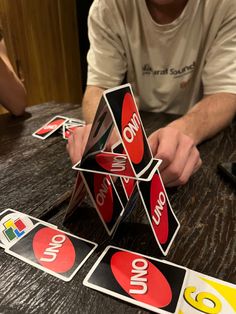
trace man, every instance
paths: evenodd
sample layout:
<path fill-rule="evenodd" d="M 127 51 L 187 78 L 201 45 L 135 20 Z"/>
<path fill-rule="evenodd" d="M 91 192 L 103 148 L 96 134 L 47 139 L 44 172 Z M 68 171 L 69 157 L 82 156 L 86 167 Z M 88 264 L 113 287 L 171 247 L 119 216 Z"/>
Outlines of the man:
<path fill-rule="evenodd" d="M 162 159 L 161 171 L 163 180 L 166 186 L 173 186 L 185 184 L 193 173 L 198 170 L 202 162 L 196 146 L 204 140 L 213 136 L 231 122 L 236 112 L 236 0 L 100 0 L 94 0 L 89 16 L 89 29 L 90 49 L 88 55 L 88 75 L 87 86 L 83 100 L 83 111 L 86 122 L 91 124 L 102 93 L 105 89 L 119 85 L 123 82 L 124 78 L 132 84 L 140 109 L 152 112 L 162 112 L 183 114 L 182 118 L 176 120 L 165 127 L 154 132 L 149 138 L 149 142 L 155 157 Z M 76 162 L 80 159 L 90 126 L 76 131 L 71 137 L 68 144 L 68 148 L 72 161 Z"/>

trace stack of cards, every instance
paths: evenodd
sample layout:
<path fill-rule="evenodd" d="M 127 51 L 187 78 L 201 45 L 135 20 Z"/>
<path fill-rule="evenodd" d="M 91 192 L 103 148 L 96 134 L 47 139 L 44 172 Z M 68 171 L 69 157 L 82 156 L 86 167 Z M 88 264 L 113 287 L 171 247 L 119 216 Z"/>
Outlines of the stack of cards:
<path fill-rule="evenodd" d="M 132 211 L 135 207 L 136 202 L 139 196 L 142 201 L 150 226 L 156 240 L 157 244 L 164 255 L 166 256 L 179 229 L 180 225 L 172 209 L 158 169 L 162 160 L 155 159 L 152 154 L 130 84 L 126 84 L 117 88 L 109 89 L 104 92 L 98 107 L 88 139 L 82 159 L 73 166 L 74 169 L 79 171 L 74 190 L 65 218 L 66 219 L 76 210 L 82 201 L 83 197 L 78 197 L 80 191 L 84 192 L 86 188 L 97 212 L 108 234 L 113 236 L 119 225 Z M 119 137 L 118 142 L 112 146 L 111 152 L 106 151 L 106 145 L 114 127 Z"/>
<path fill-rule="evenodd" d="M 196 272 L 172 263 L 115 247 L 108 246 L 101 255 L 84 280 L 84 285 L 122 300 L 131 303 L 160 314 L 174 313 L 177 314 L 197 314 L 201 313 L 210 314 L 236 314 L 236 286 Z"/>
<path fill-rule="evenodd" d="M 85 125 L 85 121 L 78 119 L 70 118 L 58 115 L 54 117 L 32 134 L 33 136 L 41 139 L 45 139 L 56 132 L 60 133 L 62 134 L 64 139 L 68 139 L 72 131 L 77 127 L 81 127 Z"/>
<path fill-rule="evenodd" d="M 31 265 L 65 281 L 70 281 L 77 272 L 96 248 L 97 244 L 57 229 L 57 227 L 33 217 L 11 209 L 6 209 L 0 213 L 0 247 L 4 248 L 5 252 Z"/>

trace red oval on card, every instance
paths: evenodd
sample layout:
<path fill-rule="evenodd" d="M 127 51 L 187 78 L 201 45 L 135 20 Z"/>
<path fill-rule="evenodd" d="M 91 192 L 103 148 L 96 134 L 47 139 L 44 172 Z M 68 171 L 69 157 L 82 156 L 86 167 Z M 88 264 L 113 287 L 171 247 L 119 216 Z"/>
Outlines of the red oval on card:
<path fill-rule="evenodd" d="M 169 232 L 168 211 L 166 196 L 162 185 L 161 180 L 158 174 L 154 174 L 153 178 L 152 179 L 150 191 L 150 205 L 151 211 L 152 225 L 154 229 L 156 235 L 161 244 L 165 244 L 168 239 Z"/>
<path fill-rule="evenodd" d="M 48 227 L 44 227 L 38 231 L 35 235 L 33 239 L 33 250 L 36 258 L 39 263 L 46 268 L 52 271 L 59 273 L 64 273 L 70 270 L 73 266 L 75 262 L 75 258 L 76 256 L 74 247 L 71 241 L 66 234 L 54 229 Z"/>
<path fill-rule="evenodd" d="M 138 301 L 143 302 L 152 306 L 161 308 L 169 305 L 172 299 L 172 293 L 171 288 L 167 280 L 160 270 L 154 265 L 149 261 L 142 256 L 133 253 L 121 251 L 114 254 L 111 259 L 111 269 L 114 276 L 117 281 L 124 290 L 133 298 Z"/>
<path fill-rule="evenodd" d="M 136 164 L 140 163 L 143 157 L 144 151 L 144 143 L 143 134 L 142 130 L 141 123 L 132 95 L 130 93 L 126 93 L 123 101 L 122 108 L 122 119 L 121 123 L 122 129 L 122 137 L 125 146 L 132 162 Z"/>
<path fill-rule="evenodd" d="M 65 121 L 65 119 L 58 119 L 54 121 L 53 121 L 40 129 L 36 134 L 37 134 L 41 135 L 49 132 L 55 129 Z"/>
<path fill-rule="evenodd" d="M 130 178 L 123 177 L 122 179 L 124 187 L 128 197 L 130 197 L 133 191 L 135 183 L 135 180 Z"/>
<path fill-rule="evenodd" d="M 104 169 L 110 172 L 115 174 L 120 175 L 134 176 L 134 173 L 132 169 L 129 161 L 125 155 L 124 154 L 120 154 L 108 153 L 101 152 L 101 153 L 96 154 L 95 159 L 98 164 Z"/>
<path fill-rule="evenodd" d="M 113 200 L 112 185 L 110 177 L 106 175 L 100 174 L 94 174 L 94 192 L 96 204 L 100 213 L 102 216 L 105 222 L 109 223 L 111 221 L 113 213 Z"/>

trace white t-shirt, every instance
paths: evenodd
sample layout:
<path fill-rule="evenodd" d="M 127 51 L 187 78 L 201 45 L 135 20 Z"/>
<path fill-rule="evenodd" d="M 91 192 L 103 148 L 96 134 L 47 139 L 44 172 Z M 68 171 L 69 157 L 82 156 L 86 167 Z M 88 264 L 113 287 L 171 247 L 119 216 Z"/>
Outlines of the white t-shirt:
<path fill-rule="evenodd" d="M 181 15 L 172 23 L 163 25 L 157 24 L 152 18 L 146 4 L 145 0 L 95 0 L 91 7 L 88 22 L 89 29 L 90 49 L 88 53 L 88 75 L 87 84 L 108 88 L 118 86 L 126 79 L 132 86 L 141 110 L 157 112 L 165 112 L 183 114 L 205 95 L 223 92 L 236 93 L 236 0 L 189 0 Z"/>

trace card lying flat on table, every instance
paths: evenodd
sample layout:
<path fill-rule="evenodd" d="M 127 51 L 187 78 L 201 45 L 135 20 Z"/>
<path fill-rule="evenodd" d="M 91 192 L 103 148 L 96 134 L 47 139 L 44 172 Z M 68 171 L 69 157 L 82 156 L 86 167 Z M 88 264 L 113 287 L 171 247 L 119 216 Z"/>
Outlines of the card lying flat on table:
<path fill-rule="evenodd" d="M 46 123 L 40 128 L 32 134 L 33 136 L 41 139 L 45 139 L 55 132 L 56 131 L 61 127 L 62 127 L 65 122 L 69 120 L 69 118 L 62 116 L 56 116 L 50 120 Z"/>
<path fill-rule="evenodd" d="M 191 270 L 189 270 L 188 280 L 182 297 L 182 301 L 179 314 L 197 314 L 201 313 L 212 314 L 236 314 L 236 286 L 232 284 L 205 275 Z"/>
<path fill-rule="evenodd" d="M 197 314 L 201 313 L 210 314 L 236 314 L 236 285 L 225 282 L 188 269 L 172 263 L 115 247 L 108 246 L 98 259 L 84 280 L 84 285 L 117 298 L 153 311 L 162 314 L 166 313 L 183 314 Z"/>
<path fill-rule="evenodd" d="M 161 314 L 168 313 L 178 313 L 180 297 L 185 284 L 187 269 L 183 267 L 175 265 L 171 263 L 115 247 L 109 246 L 104 251 L 90 271 L 84 280 L 84 285 L 131 303 Z"/>
<path fill-rule="evenodd" d="M 39 223 L 18 242 L 6 250 L 8 254 L 12 255 L 25 262 L 48 273 L 65 281 L 70 281 L 77 272 L 96 248 L 97 244 L 62 231 Z"/>
<path fill-rule="evenodd" d="M 51 226 L 57 228 L 51 224 L 44 222 L 41 220 L 12 209 L 7 209 L 1 212 L 0 213 L 0 247 L 6 248 L 11 246 L 21 239 L 24 235 L 34 228 L 34 227 L 37 223 L 41 222 L 46 225 Z"/>

